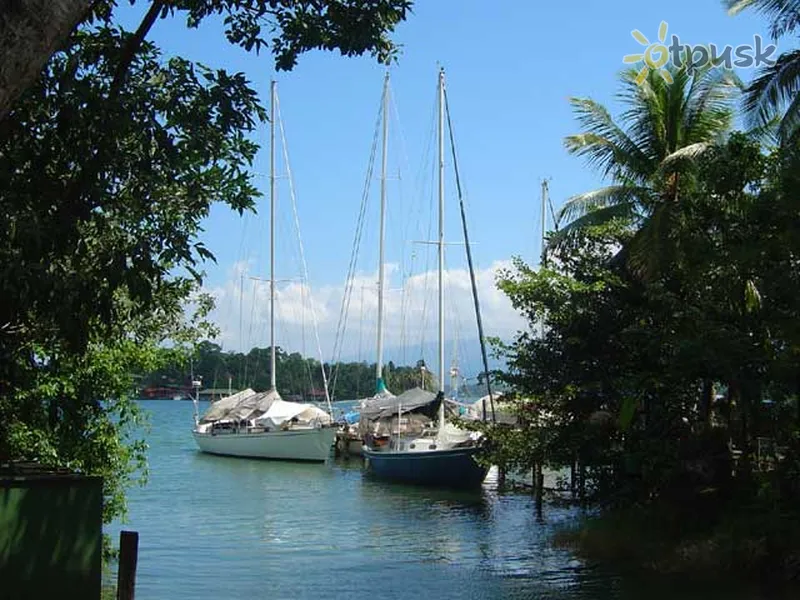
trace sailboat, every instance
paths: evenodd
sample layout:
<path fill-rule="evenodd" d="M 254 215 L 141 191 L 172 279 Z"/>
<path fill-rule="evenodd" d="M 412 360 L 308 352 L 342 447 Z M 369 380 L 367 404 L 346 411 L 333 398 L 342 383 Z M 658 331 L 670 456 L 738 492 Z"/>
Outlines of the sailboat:
<path fill-rule="evenodd" d="M 270 326 L 271 347 L 270 390 L 261 394 L 249 388 L 215 402 L 201 418 L 198 413 L 198 393 L 195 394 L 195 424 L 193 436 L 201 451 L 213 454 L 252 458 L 324 462 L 330 457 L 336 431 L 331 414 L 312 404 L 288 402 L 281 398 L 276 386 L 275 300 L 275 161 L 276 81 L 271 83 L 270 158 Z"/>
<path fill-rule="evenodd" d="M 361 406 L 361 424 L 364 434 L 362 452 L 366 459 L 368 470 L 378 478 L 405 483 L 448 487 L 473 488 L 481 486 L 489 467 L 478 462 L 477 456 L 481 449 L 482 437 L 472 432 L 464 431 L 447 422 L 444 383 L 446 375 L 444 344 L 444 96 L 444 71 L 440 70 L 438 83 L 439 199 L 438 261 L 438 349 L 439 369 L 437 394 L 416 388 L 397 396 L 389 396 L 385 387 L 380 369 L 381 362 L 383 281 L 381 270 L 379 280 L 378 313 L 378 364 L 376 397 Z M 381 193 L 381 269 L 383 265 L 383 247 L 385 195 Z M 384 121 L 384 166 L 387 128 Z M 388 430 L 388 435 L 382 435 L 381 425 Z"/>

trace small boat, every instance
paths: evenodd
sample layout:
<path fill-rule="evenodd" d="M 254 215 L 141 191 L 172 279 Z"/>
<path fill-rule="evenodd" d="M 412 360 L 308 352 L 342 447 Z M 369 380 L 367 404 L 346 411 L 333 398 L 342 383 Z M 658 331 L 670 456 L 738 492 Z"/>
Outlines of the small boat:
<path fill-rule="evenodd" d="M 358 428 L 360 413 L 356 411 L 352 411 L 343 414 L 336 434 L 335 449 L 335 454 L 342 457 L 361 456 L 363 441 Z"/>
<path fill-rule="evenodd" d="M 357 456 L 362 456 L 363 441 L 356 427 L 350 424 L 346 424 L 341 426 L 336 433 L 335 450 L 336 456 L 346 457 Z"/>
<path fill-rule="evenodd" d="M 249 389 L 228 396 L 212 404 L 208 411 L 200 419 L 198 409 L 200 380 L 192 383 L 195 390 L 195 425 L 192 435 L 201 451 L 212 454 L 252 458 L 323 462 L 330 457 L 336 432 L 331 414 L 312 404 L 283 401 L 276 388 L 275 301 L 274 239 L 275 235 L 275 160 L 276 86 L 273 80 L 271 87 L 271 132 L 270 213 L 272 217 L 270 224 L 270 327 L 271 347 L 270 390 L 261 394 Z"/>

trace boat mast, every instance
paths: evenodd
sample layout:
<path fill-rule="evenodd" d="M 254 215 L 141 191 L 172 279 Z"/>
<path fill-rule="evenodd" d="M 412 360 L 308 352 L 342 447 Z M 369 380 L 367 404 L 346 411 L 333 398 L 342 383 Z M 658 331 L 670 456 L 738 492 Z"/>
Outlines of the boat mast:
<path fill-rule="evenodd" d="M 547 264 L 547 250 L 546 239 L 547 217 L 547 205 L 549 201 L 549 179 L 543 178 L 541 185 L 541 244 L 540 269 L 546 268 Z M 541 317 L 539 325 L 539 333 L 540 339 L 544 339 L 546 333 L 545 330 L 544 317 Z"/>
<path fill-rule="evenodd" d="M 270 391 L 276 391 L 276 358 L 275 335 L 275 261 L 274 257 L 275 251 L 275 157 L 276 83 L 273 79 L 271 83 L 270 126 L 270 347 L 271 351 L 270 358 Z"/>
<path fill-rule="evenodd" d="M 385 76 L 382 103 L 382 152 L 381 175 L 379 241 L 378 295 L 377 338 L 376 383 L 376 394 L 381 394 L 387 390 L 382 376 L 383 366 L 383 337 L 385 266 L 385 239 L 386 183 L 388 136 L 388 109 L 389 87 L 389 75 L 388 70 Z"/>
<path fill-rule="evenodd" d="M 546 211 L 549 198 L 549 179 L 543 179 L 541 185 L 541 240 L 540 244 L 541 251 L 540 258 L 542 267 L 546 267 L 546 231 L 547 215 Z"/>
<path fill-rule="evenodd" d="M 439 143 L 438 156 L 438 181 L 439 211 L 438 256 L 438 307 L 439 329 L 438 344 L 439 366 L 439 394 L 441 401 L 439 413 L 439 430 L 442 431 L 444 426 L 444 384 L 445 378 L 444 325 L 444 193 L 444 69 L 440 68 L 438 84 L 438 139 Z"/>

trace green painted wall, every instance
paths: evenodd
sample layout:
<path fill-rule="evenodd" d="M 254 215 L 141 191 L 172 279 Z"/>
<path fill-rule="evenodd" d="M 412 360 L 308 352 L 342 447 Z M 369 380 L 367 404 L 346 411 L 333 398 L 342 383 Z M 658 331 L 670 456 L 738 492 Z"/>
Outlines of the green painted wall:
<path fill-rule="evenodd" d="M 102 478 L 59 474 L 42 474 L 22 476 L 4 476 L 0 473 L 0 595 L 3 599 L 52 598 L 100 599 L 101 584 L 102 522 Z"/>

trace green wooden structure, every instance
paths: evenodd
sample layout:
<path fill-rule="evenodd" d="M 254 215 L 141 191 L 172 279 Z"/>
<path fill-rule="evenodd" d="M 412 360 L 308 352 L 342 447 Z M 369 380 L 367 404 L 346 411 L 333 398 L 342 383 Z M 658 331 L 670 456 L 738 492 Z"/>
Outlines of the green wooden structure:
<path fill-rule="evenodd" d="M 50 598 L 72 598 L 99 599 L 101 588 L 102 550 L 102 478 L 89 477 L 65 471 L 53 471 L 35 465 L 1 464 L 0 469 L 0 583 L 0 597 L 7 599 Z"/>

